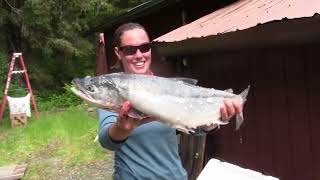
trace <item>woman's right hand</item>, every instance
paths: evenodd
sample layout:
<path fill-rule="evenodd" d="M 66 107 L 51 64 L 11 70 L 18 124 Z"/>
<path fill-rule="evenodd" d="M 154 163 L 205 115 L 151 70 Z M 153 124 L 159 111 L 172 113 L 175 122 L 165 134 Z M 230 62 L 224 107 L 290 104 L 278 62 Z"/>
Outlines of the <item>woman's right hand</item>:
<path fill-rule="evenodd" d="M 119 114 L 117 120 L 118 121 L 114 124 L 120 129 L 126 131 L 131 131 L 135 128 L 140 125 L 141 121 L 140 119 L 133 118 L 128 116 L 128 113 L 131 107 L 131 105 L 130 101 L 125 101 L 122 105 L 121 110 L 120 108 Z"/>
<path fill-rule="evenodd" d="M 140 119 L 134 118 L 128 116 L 128 113 L 131 107 L 131 105 L 129 101 L 125 101 L 122 106 L 119 112 L 119 114 L 117 120 L 109 129 L 109 135 L 111 138 L 112 139 L 116 141 L 121 141 L 125 140 L 134 129 L 140 125 L 144 124 L 145 123 L 151 122 L 153 119 L 148 117 Z"/>

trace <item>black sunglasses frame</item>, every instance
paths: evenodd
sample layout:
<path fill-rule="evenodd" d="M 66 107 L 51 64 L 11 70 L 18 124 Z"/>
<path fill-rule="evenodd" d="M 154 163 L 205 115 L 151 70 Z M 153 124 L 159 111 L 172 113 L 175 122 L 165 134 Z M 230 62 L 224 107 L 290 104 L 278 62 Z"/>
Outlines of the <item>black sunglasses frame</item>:
<path fill-rule="evenodd" d="M 150 41 L 149 43 L 145 43 L 138 46 L 126 45 L 128 46 L 122 46 L 118 47 L 120 51 L 121 51 L 126 55 L 133 55 L 137 52 L 138 48 L 141 53 L 145 53 L 149 51 L 150 51 L 151 47 L 152 47 L 152 43 Z"/>

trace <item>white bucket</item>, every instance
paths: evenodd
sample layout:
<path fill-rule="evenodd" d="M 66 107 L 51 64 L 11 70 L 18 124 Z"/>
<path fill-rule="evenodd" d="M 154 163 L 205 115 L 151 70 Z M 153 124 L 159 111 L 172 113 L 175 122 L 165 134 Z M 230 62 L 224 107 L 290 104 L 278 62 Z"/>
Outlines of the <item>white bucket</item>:
<path fill-rule="evenodd" d="M 9 105 L 10 114 L 27 113 L 25 114 L 29 117 L 31 117 L 30 102 L 30 93 L 29 93 L 24 97 L 13 97 L 7 96 L 7 100 Z"/>

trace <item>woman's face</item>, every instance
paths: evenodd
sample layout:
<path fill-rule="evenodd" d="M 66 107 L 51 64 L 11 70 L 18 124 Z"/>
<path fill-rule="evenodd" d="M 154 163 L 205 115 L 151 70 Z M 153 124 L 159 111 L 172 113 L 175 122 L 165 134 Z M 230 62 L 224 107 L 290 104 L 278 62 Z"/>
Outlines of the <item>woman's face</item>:
<path fill-rule="evenodd" d="M 148 71 L 150 67 L 151 61 L 151 49 L 150 42 L 149 38 L 147 34 L 143 29 L 137 29 L 134 29 L 123 32 L 123 33 L 120 38 L 121 42 L 120 46 L 119 47 L 115 47 L 115 52 L 119 60 L 121 60 L 124 68 L 125 72 L 130 73 L 142 74 L 146 74 Z"/>

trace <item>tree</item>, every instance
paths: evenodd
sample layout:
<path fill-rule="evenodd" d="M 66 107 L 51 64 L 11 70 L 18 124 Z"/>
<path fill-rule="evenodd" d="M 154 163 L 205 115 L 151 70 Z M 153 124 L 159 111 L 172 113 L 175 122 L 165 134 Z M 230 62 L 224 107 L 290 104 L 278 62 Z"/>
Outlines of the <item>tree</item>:
<path fill-rule="evenodd" d="M 88 31 L 92 25 L 101 22 L 101 18 L 109 18 L 117 15 L 129 8 L 145 1 L 146 0 L 2 0 L 0 3 L 0 31 L 1 33 L 0 38 L 6 45 L 0 44 L 0 49 L 21 51 L 35 59 L 32 63 L 31 72 L 31 78 L 39 84 L 46 84 L 49 86 L 59 86 L 77 74 L 87 73 L 89 69 L 93 70 L 95 53 L 96 37 L 83 37 L 84 32 Z"/>

